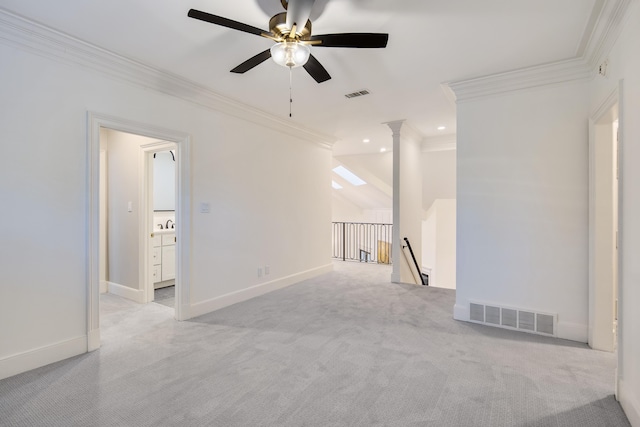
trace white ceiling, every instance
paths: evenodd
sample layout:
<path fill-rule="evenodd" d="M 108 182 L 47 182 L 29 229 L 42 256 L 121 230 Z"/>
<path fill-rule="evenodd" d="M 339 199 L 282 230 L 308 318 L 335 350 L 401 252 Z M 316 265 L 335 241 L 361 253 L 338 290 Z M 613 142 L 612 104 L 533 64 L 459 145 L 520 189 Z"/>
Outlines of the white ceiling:
<path fill-rule="evenodd" d="M 591 32 L 592 13 L 603 0 L 317 0 L 312 13 L 314 34 L 342 32 L 384 32 L 390 35 L 387 49 L 348 49 L 312 47 L 312 52 L 332 76 L 331 80 L 318 85 L 303 69 L 295 69 L 293 76 L 293 121 L 336 137 L 335 154 L 379 151 L 380 147 L 391 145 L 391 132 L 382 122 L 404 119 L 426 137 L 455 132 L 455 108 L 442 89 L 440 83 L 479 76 L 572 58 L 578 55 Z M 289 71 L 269 60 L 243 75 L 229 73 L 230 69 L 271 46 L 268 39 L 188 18 L 187 12 L 191 7 L 267 30 L 270 16 L 283 10 L 279 0 L 135 0 L 88 1 L 84 0 L 30 1 L 20 0 L 0 0 L 0 7 L 111 51 L 184 77 L 210 88 L 218 93 L 282 117 L 288 117 Z M 347 100 L 344 94 L 367 88 L 372 95 Z M 448 127 L 443 132 L 436 129 L 441 125 Z M 364 138 L 372 139 L 370 143 L 362 144 Z"/>

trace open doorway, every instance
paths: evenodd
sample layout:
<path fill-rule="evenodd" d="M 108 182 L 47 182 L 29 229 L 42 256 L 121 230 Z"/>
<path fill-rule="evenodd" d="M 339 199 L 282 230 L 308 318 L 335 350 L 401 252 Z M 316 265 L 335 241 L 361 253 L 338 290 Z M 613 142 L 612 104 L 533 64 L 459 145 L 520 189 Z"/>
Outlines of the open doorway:
<path fill-rule="evenodd" d="M 145 145 L 141 148 L 147 153 L 146 163 L 147 185 L 147 204 L 146 208 L 150 227 L 147 231 L 150 236 L 150 246 L 151 257 L 147 266 L 152 272 L 146 276 L 150 279 L 147 284 L 149 300 L 171 308 L 175 308 L 175 291 L 176 287 L 175 274 L 175 266 L 176 224 L 175 209 L 176 199 L 175 194 L 176 182 L 175 175 L 176 153 L 175 144 L 168 142 L 160 141 Z"/>
<path fill-rule="evenodd" d="M 619 154 L 619 106 L 616 91 L 604 104 L 597 114 L 592 117 L 590 124 L 590 214 L 589 224 L 590 236 L 589 254 L 590 258 L 589 285 L 589 345 L 594 349 L 612 352 L 617 349 L 618 311 L 618 289 L 619 229 L 618 225 L 619 219 Z"/>
<path fill-rule="evenodd" d="M 173 306 L 176 320 L 188 319 L 188 285 L 188 269 L 182 267 L 188 264 L 189 232 L 188 207 L 190 202 L 188 180 L 189 139 L 187 135 L 115 118 L 89 113 L 88 161 L 89 195 L 88 223 L 89 227 L 88 252 L 88 350 L 100 348 L 99 293 L 106 290 L 138 303 L 148 303 L 155 299 L 155 284 L 174 285 Z M 171 155 L 173 164 L 170 180 L 174 190 L 169 197 L 175 202 L 170 215 L 166 207 L 160 215 L 169 216 L 161 222 L 154 208 L 154 154 L 162 152 Z M 157 246 L 161 258 L 164 245 L 165 259 L 174 261 L 166 264 L 164 279 L 162 275 L 162 266 L 153 261 L 154 250 Z M 160 244 L 154 245 L 159 230 Z M 157 227 L 162 222 L 163 228 Z"/>
<path fill-rule="evenodd" d="M 175 172 L 175 143 L 169 142 L 107 128 L 100 128 L 100 275 L 101 291 L 122 297 L 138 303 L 146 303 L 156 300 L 154 289 L 169 288 L 173 291 L 175 283 L 175 245 L 176 241 L 175 194 L 176 181 Z M 174 296 L 165 291 L 161 295 L 171 303 Z M 138 182 L 142 184 L 131 185 Z"/>

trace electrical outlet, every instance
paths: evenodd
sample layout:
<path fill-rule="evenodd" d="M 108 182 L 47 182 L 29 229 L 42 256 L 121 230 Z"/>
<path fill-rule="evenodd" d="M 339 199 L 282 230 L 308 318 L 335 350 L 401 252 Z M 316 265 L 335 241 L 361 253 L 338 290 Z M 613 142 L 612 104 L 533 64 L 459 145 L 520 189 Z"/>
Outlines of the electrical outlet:
<path fill-rule="evenodd" d="M 269 275 L 270 273 L 270 266 L 265 266 L 264 269 L 264 273 L 265 275 Z"/>
<path fill-rule="evenodd" d="M 260 277 L 258 278 L 262 277 L 263 272 L 262 268 L 257 268 L 257 277 Z"/>

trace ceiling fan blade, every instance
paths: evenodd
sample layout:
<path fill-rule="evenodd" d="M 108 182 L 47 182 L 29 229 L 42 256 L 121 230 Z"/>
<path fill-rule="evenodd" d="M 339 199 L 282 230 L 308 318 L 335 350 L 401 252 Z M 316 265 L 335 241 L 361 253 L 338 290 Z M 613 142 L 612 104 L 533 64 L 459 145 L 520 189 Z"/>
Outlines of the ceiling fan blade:
<path fill-rule="evenodd" d="M 287 3 L 287 7 L 286 22 L 287 28 L 293 28 L 294 24 L 299 29 L 303 29 L 309 19 L 315 0 L 289 0 Z"/>
<path fill-rule="evenodd" d="M 320 41 L 320 44 L 315 44 L 315 46 L 322 47 L 364 48 L 384 48 L 387 44 L 389 35 L 382 33 L 341 33 L 337 34 L 316 35 L 309 38 L 310 41 Z"/>
<path fill-rule="evenodd" d="M 231 72 L 235 73 L 242 74 L 257 66 L 271 57 L 270 49 L 268 49 L 254 56 L 231 70 Z"/>
<path fill-rule="evenodd" d="M 317 83 L 321 83 L 330 79 L 331 77 L 324 67 L 320 63 L 313 55 L 310 55 L 307 63 L 303 66 L 306 71 L 312 76 Z"/>
<path fill-rule="evenodd" d="M 265 34 L 269 34 L 269 32 L 246 24 L 208 13 L 194 9 L 190 9 L 188 13 L 189 17 L 211 23 L 233 29 L 244 32 L 262 36 Z"/>

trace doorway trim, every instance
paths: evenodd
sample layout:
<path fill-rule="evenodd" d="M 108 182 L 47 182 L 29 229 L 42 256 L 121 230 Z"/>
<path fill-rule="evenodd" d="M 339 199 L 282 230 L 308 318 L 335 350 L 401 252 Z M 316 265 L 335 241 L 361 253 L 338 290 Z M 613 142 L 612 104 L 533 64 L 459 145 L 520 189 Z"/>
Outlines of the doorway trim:
<path fill-rule="evenodd" d="M 185 320 L 189 318 L 190 298 L 189 278 L 190 240 L 190 136 L 187 134 L 96 112 L 88 111 L 87 116 L 87 232 L 87 262 L 86 266 L 87 288 L 87 351 L 92 351 L 100 348 L 99 309 L 99 217 L 100 129 L 105 128 L 148 137 L 175 143 L 177 152 L 176 173 L 176 285 L 175 308 L 175 320 Z M 148 240 L 146 227 L 141 227 L 140 239 Z"/>
<path fill-rule="evenodd" d="M 589 304 L 588 308 L 589 318 L 588 324 L 589 328 L 589 344 L 591 344 L 591 339 L 595 318 L 596 303 L 595 296 L 596 292 L 595 269 L 595 232 L 596 228 L 595 217 L 596 206 L 595 201 L 595 164 L 596 126 L 616 105 L 618 110 L 618 137 L 616 155 L 616 164 L 618 171 L 617 189 L 618 193 L 617 200 L 617 214 L 616 218 L 618 230 L 617 243 L 618 258 L 615 285 L 618 301 L 622 299 L 621 288 L 621 277 L 623 253 L 622 236 L 622 189 L 623 185 L 621 156 L 623 148 L 623 136 L 622 132 L 623 114 L 622 96 L 623 90 L 623 80 L 620 80 L 614 90 L 607 96 L 596 110 L 591 115 L 589 119 L 589 231 L 588 286 Z M 622 322 L 622 303 L 617 303 L 617 345 L 614 351 L 617 352 L 617 364 L 615 378 L 615 396 L 619 396 L 618 381 L 622 372 L 620 372 L 623 342 L 621 332 L 623 327 Z"/>

